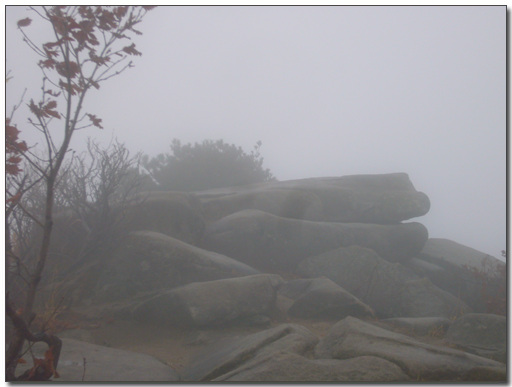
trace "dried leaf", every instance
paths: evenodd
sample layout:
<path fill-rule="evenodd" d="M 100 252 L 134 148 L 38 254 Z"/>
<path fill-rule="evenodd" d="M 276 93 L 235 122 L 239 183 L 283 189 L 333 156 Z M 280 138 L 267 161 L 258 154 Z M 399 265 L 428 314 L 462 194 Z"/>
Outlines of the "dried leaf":
<path fill-rule="evenodd" d="M 47 90 L 44 92 L 54 97 L 58 97 L 61 93 L 62 92 L 54 92 L 54 91 L 50 89 L 48 90 Z"/>
<path fill-rule="evenodd" d="M 89 79 L 90 84 L 97 89 L 101 88 L 100 87 L 99 83 L 95 81 L 91 78 L 92 79 Z"/>
<path fill-rule="evenodd" d="M 56 64 L 56 62 L 52 59 L 48 59 L 46 60 L 42 60 L 39 62 L 39 66 L 45 68 L 54 68 Z"/>
<path fill-rule="evenodd" d="M 141 56 L 142 54 L 142 53 L 135 49 L 135 43 L 133 43 L 129 46 L 127 46 L 122 49 L 125 52 L 131 55 L 136 55 Z"/>
<path fill-rule="evenodd" d="M 57 106 L 57 102 L 54 100 L 47 103 L 49 104 L 46 105 L 46 109 L 55 109 Z"/>
<path fill-rule="evenodd" d="M 19 165 L 10 164 L 6 163 L 5 168 L 6 174 L 15 176 L 16 175 L 20 172 L 21 172 L 21 169 L 17 166 Z"/>
<path fill-rule="evenodd" d="M 102 128 L 101 123 L 102 119 L 97 118 L 96 116 L 91 114 L 87 114 L 93 125 L 101 129 L 103 129 L 103 126 Z"/>
<path fill-rule="evenodd" d="M 17 23 L 17 25 L 19 28 L 28 26 L 29 25 L 30 25 L 32 20 L 31 19 L 27 17 L 27 18 L 19 20 Z"/>
<path fill-rule="evenodd" d="M 79 73 L 80 69 L 79 65 L 75 62 L 72 61 L 68 62 L 63 62 L 57 63 L 56 68 L 57 72 L 61 75 L 65 77 L 73 78 Z"/>

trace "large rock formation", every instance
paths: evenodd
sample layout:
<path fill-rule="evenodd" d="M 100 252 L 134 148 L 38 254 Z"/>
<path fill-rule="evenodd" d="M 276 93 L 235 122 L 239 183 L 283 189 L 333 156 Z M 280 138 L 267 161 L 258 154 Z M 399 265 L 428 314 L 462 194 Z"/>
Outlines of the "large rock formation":
<path fill-rule="evenodd" d="M 222 253 L 262 270 L 278 270 L 293 271 L 298 263 L 305 258 L 344 246 L 358 245 L 372 248 L 384 258 L 394 262 L 410 259 L 421 251 L 428 237 L 428 232 L 424 226 L 417 222 L 393 225 L 384 225 L 357 223 L 339 223 L 317 222 L 283 218 L 257 210 L 244 210 L 228 216 L 208 226 L 203 243 L 204 248 Z"/>
<path fill-rule="evenodd" d="M 135 297 L 141 293 L 153 292 L 158 290 L 175 288 L 190 283 L 258 274 L 259 271 L 229 257 L 191 245 L 166 235 L 152 231 L 135 231 L 124 237 L 120 246 L 103 259 L 85 263 L 74 271 L 73 275 L 61 282 L 50 284 L 44 288 L 42 294 L 48 298 L 56 291 L 58 296 L 63 298 L 69 304 L 94 304 L 126 300 Z"/>
<path fill-rule="evenodd" d="M 505 295 L 506 283 L 506 264 L 494 257 L 450 240 L 437 238 L 431 238 L 426 243 L 421 252 L 406 265 L 421 276 L 426 276 L 437 286 L 460 298 L 475 310 L 483 312 L 487 311 L 504 313 L 506 305 Z"/>
<path fill-rule="evenodd" d="M 468 312 L 469 308 L 454 296 L 436 287 L 428 280 L 419 278 L 412 272 L 398 263 L 391 263 L 381 258 L 373 250 L 357 246 L 351 246 L 337 249 L 304 260 L 298 267 L 298 274 L 308 277 L 326 276 L 372 308 L 380 318 L 399 317 L 422 317 L 433 316 L 454 317 L 463 312 Z"/>
<path fill-rule="evenodd" d="M 149 231 L 138 231 L 130 233 L 118 250 L 114 252 L 98 277 L 96 288 L 97 298 L 106 301 L 111 301 L 126 298 L 142 292 L 173 288 L 194 282 L 199 282 L 234 277 L 258 274 L 258 271 L 242 263 L 217 253 L 204 250 L 160 233 Z"/>
<path fill-rule="evenodd" d="M 55 217 L 55 235 L 42 288 L 50 301 L 65 294 L 69 308 L 77 307 L 88 322 L 108 318 L 125 323 L 192 335 L 191 346 L 211 344 L 200 357 L 188 363 L 182 373 L 182 380 L 197 382 L 324 382 L 505 381 L 506 317 L 473 312 L 504 313 L 506 267 L 494 258 L 451 241 L 428 238 L 428 230 L 418 222 L 401 222 L 425 214 L 431 206 L 426 195 L 415 190 L 406 173 L 307 179 L 219 189 L 195 193 L 156 192 L 140 195 L 131 206 L 116 209 L 116 227 L 100 237 L 116 247 L 88 246 L 94 239 L 81 220 L 68 210 Z M 99 370 L 90 356 L 87 362 L 102 381 L 121 381 L 112 373 L 126 354 L 112 354 L 116 359 L 105 362 L 105 370 Z M 147 365 L 150 373 L 125 380 L 178 380 L 169 368 Z M 101 362 L 106 349 L 78 346 L 89 354 L 93 351 Z M 62 371 L 78 367 L 61 358 Z M 83 327 L 72 333 L 86 338 L 89 331 Z M 134 358 L 126 361 L 148 365 L 147 359 Z M 231 338 L 215 343 L 220 334 Z M 65 341 L 69 348 L 76 348 L 74 341 Z"/>
<path fill-rule="evenodd" d="M 279 294 L 294 300 L 286 311 L 289 316 L 314 319 L 334 320 L 338 320 L 347 316 L 352 316 L 365 318 L 374 317 L 374 313 L 372 309 L 354 296 L 327 278 L 316 278 L 314 279 L 299 279 L 289 281 L 279 289 Z"/>
<path fill-rule="evenodd" d="M 381 175 L 360 175 L 326 178 L 314 178 L 281 182 L 273 182 L 249 186 L 204 191 L 197 194 L 202 201 L 208 219 L 218 219 L 244 209 L 256 209 L 282 217 L 308 220 L 352 223 L 356 222 L 373 223 L 396 223 L 426 214 L 430 207 L 429 198 L 423 193 L 416 191 L 407 174 L 403 173 Z"/>
<path fill-rule="evenodd" d="M 140 230 L 155 231 L 178 239 L 190 244 L 197 244 L 200 240 L 204 231 L 205 225 L 203 217 L 201 204 L 197 197 L 189 193 L 157 191 L 153 192 L 140 193 L 134 201 L 136 203 L 124 209 L 123 213 L 124 219 L 123 218 L 124 227 L 129 231 L 136 231 Z"/>
<path fill-rule="evenodd" d="M 54 215 L 53 224 L 52 242 L 45 272 L 48 278 L 54 279 L 66 277 L 77 269 L 100 257 L 104 260 L 113 244 L 120 244 L 124 235 L 131 231 L 155 231 L 172 237 L 190 244 L 197 245 L 202 237 L 205 226 L 200 201 L 192 194 L 177 192 L 148 192 L 142 193 L 127 201 L 122 206 L 111 207 L 108 214 L 79 214 L 77 210 L 67 209 L 59 211 Z M 41 237 L 37 234 L 35 240 Z"/>

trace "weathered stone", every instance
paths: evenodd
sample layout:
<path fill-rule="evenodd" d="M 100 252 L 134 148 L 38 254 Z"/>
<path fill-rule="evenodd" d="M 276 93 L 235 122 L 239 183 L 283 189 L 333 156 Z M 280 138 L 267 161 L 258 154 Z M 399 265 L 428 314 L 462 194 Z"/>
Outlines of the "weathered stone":
<path fill-rule="evenodd" d="M 317 319 L 338 320 L 347 316 L 364 317 L 373 317 L 373 312 L 371 308 L 332 281 L 327 278 L 317 278 L 315 279 L 301 279 L 290 281 L 282 286 L 279 291 L 285 294 L 293 293 L 295 300 L 291 306 L 287 311 L 288 315 L 293 317 Z M 296 288 L 303 288 L 298 293 Z"/>
<path fill-rule="evenodd" d="M 505 363 L 507 360 L 507 322 L 506 317 L 490 314 L 469 313 L 460 317 L 452 323 L 446 334 L 446 341 L 452 344 L 456 344 L 459 348 L 477 355 L 490 358 Z"/>
<path fill-rule="evenodd" d="M 165 191 L 156 191 L 141 193 L 133 200 L 133 205 L 127 206 L 123 211 L 123 225 L 126 231 L 138 231 L 142 230 L 158 232 L 172 237 L 193 245 L 197 244 L 202 237 L 205 227 L 205 223 L 203 219 L 201 202 L 192 194 L 183 192 Z"/>
<path fill-rule="evenodd" d="M 409 336 L 428 336 L 434 338 L 439 338 L 444 336 L 451 322 L 448 318 L 438 317 L 414 317 L 410 318 L 406 317 L 399 317 L 397 318 L 392 318 L 380 320 L 380 322 L 400 330 L 400 332 Z"/>
<path fill-rule="evenodd" d="M 125 243 L 123 239 L 131 230 L 144 230 L 157 231 L 188 243 L 197 244 L 202 237 L 205 226 L 201 211 L 201 202 L 191 194 L 175 192 L 152 192 L 140 194 L 123 205 L 110 208 L 108 216 L 99 224 L 87 214 L 80 216 L 70 209 L 58 211 L 53 218 L 52 241 L 40 285 L 42 291 L 38 294 L 39 302 L 44 303 L 54 295 L 57 288 L 59 292 L 58 297 L 64 297 L 67 304 L 76 305 L 91 297 L 94 284 L 105 271 L 115 248 Z M 37 251 L 23 254 L 28 257 L 36 257 Z M 97 233 L 97 229 L 102 229 L 102 233 Z M 35 241 L 41 236 L 36 235 Z"/>
<path fill-rule="evenodd" d="M 439 289 L 425 279 L 419 279 L 414 273 L 397 263 L 391 263 L 383 259 L 373 250 L 357 246 L 352 246 L 336 249 L 304 260 L 298 267 L 298 273 L 306 277 L 314 278 L 324 276 L 330 279 L 363 302 L 371 307 L 380 318 L 399 317 L 453 317 L 461 313 L 470 311 L 465 304 L 450 294 Z"/>
<path fill-rule="evenodd" d="M 194 283 L 162 293 L 144 301 L 133 309 L 133 317 L 140 321 L 149 321 L 167 324 L 203 327 L 207 327 L 230 324 L 251 324 L 264 322 L 269 320 L 260 318 L 274 313 L 277 288 L 283 281 L 280 276 L 271 274 L 261 274 L 250 276 L 233 278 L 206 282 Z"/>
<path fill-rule="evenodd" d="M 310 359 L 297 354 L 286 352 L 280 352 L 258 358 L 258 361 L 248 365 L 241 370 L 236 369 L 213 380 L 217 382 L 335 382 L 377 382 L 381 383 L 392 382 L 403 382 L 410 381 L 409 377 L 396 365 L 381 358 L 370 356 L 362 356 L 345 360 L 323 359 Z"/>
<path fill-rule="evenodd" d="M 202 382 L 214 380 L 235 370 L 243 370 L 249 367 L 257 359 L 283 351 L 300 354 L 311 351 L 319 339 L 307 329 L 295 324 L 282 324 L 277 327 L 269 329 L 240 338 L 229 340 L 224 340 L 209 347 L 194 361 L 190 367 L 183 372 L 182 377 L 183 381 L 197 381 Z"/>
<path fill-rule="evenodd" d="M 174 382 L 179 381 L 179 375 L 171 368 L 151 356 L 139 353 L 106 347 L 71 339 L 63 339 L 61 352 L 57 370 L 61 377 L 55 378 L 51 382 Z M 38 343 L 33 348 L 36 357 L 42 358 L 47 348 L 46 344 Z M 16 370 L 20 373 L 24 372 L 28 365 L 20 364 Z"/>
<path fill-rule="evenodd" d="M 497 265 L 504 266 L 504 263 L 500 261 L 496 258 L 484 253 L 469 247 L 447 239 L 437 238 L 430 238 L 425 245 L 418 257 L 428 262 L 444 267 L 454 267 L 461 268 L 467 266 L 480 270 L 485 263 L 484 260 L 487 258 L 493 260 L 488 264 L 493 267 Z M 497 263 L 493 261 L 498 261 Z"/>
<path fill-rule="evenodd" d="M 203 199 L 203 206 L 206 218 L 210 220 L 217 220 L 223 217 L 245 209 L 254 209 L 259 210 L 283 217 L 298 219 L 322 221 L 324 217 L 322 203 L 317 193 L 304 191 L 305 190 L 267 187 L 269 188 L 250 190 L 246 192 L 236 192 L 229 194 L 219 196 L 221 197 Z M 208 192 L 198 194 L 209 196 Z"/>
<path fill-rule="evenodd" d="M 506 376 L 506 369 L 504 365 L 498 362 L 461 351 L 445 347 L 429 345 L 415 340 L 410 337 L 389 331 L 352 317 L 347 317 L 334 325 L 326 336 L 320 341 L 315 350 L 316 358 L 327 358 L 344 359 L 362 356 L 377 356 L 398 365 L 412 380 L 433 381 L 454 381 L 467 380 L 468 374 L 483 366 L 487 371 L 486 377 L 492 376 L 499 379 Z M 478 378 L 476 374 L 474 381 L 487 381 Z"/>
<path fill-rule="evenodd" d="M 111 249 L 105 241 L 116 240 L 131 231 L 145 230 L 158 232 L 192 244 L 197 244 L 202 237 L 205 228 L 200 201 L 192 194 L 176 192 L 145 192 L 138 195 L 122 207 L 118 206 L 111 208 L 107 224 L 106 229 L 110 235 L 104 235 L 103 241 L 92 239 L 92 243 L 89 234 L 93 233 L 92 227 L 99 227 L 85 215 L 81 217 L 75 212 L 70 209 L 60 210 L 53 215 L 52 241 L 45 271 L 49 280 L 55 281 L 61 277 L 68 277 L 70 272 L 75 275 L 77 270 L 86 264 L 100 253 L 108 256 L 112 251 L 101 251 L 101 249 Z M 104 246 L 98 246 L 93 244 L 101 242 Z M 85 256 L 84 252 L 90 252 L 89 256 Z"/>
<path fill-rule="evenodd" d="M 307 221 L 283 218 L 256 210 L 244 210 L 226 217 L 214 223 L 207 228 L 203 245 L 206 249 L 222 253 L 262 270 L 278 270 L 293 271 L 298 263 L 305 258 L 344 246 L 358 245 L 371 248 L 378 252 L 382 257 L 391 261 L 404 261 L 419 253 L 428 237 L 428 233 L 425 227 L 418 223 L 411 223 L 395 225 L 382 225 L 357 223 L 349 224 Z"/>
<path fill-rule="evenodd" d="M 403 310 L 401 316 L 408 317 L 438 317 L 453 318 L 471 312 L 471 309 L 461 300 L 452 294 L 437 287 L 427 278 L 406 281 L 403 285 L 400 299 Z"/>
<path fill-rule="evenodd" d="M 204 250 L 160 233 L 148 231 L 138 231 L 131 233 L 121 246 L 113 255 L 106 266 L 99 275 L 97 286 L 96 300 L 112 301 L 134 296 L 138 293 L 178 287 L 190 283 L 257 274 L 258 271 L 242 263 L 220 254 Z"/>
<path fill-rule="evenodd" d="M 506 265 L 496 258 L 489 255 L 447 239 L 431 238 L 426 243 L 423 249 L 411 263 L 410 268 L 422 276 L 426 276 L 437 286 L 460 298 L 475 311 L 485 312 L 506 313 L 506 303 L 505 299 L 506 287 Z M 488 307 L 493 303 L 491 310 Z"/>
<path fill-rule="evenodd" d="M 359 222 L 366 223 L 395 223 L 426 214 L 430 207 L 429 198 L 423 193 L 416 191 L 407 174 L 403 173 L 376 175 L 359 175 L 325 178 L 315 178 L 258 184 L 247 186 L 211 190 L 196 193 L 202 199 L 206 217 L 215 220 L 244 209 L 256 209 L 282 217 L 308 220 L 351 223 Z"/>

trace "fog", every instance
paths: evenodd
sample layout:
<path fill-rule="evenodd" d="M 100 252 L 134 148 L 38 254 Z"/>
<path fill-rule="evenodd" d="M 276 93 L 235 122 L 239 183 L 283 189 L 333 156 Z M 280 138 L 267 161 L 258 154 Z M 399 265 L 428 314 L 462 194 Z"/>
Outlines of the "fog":
<path fill-rule="evenodd" d="M 150 12 L 139 29 L 144 33 L 134 41 L 144 56 L 134 59 L 135 67 L 106 83 L 88 96 L 86 110 L 102 119 L 104 130 L 91 129 L 78 133 L 71 146 L 80 151 L 89 135 L 107 143 L 115 136 L 132 151 L 154 155 L 167 151 L 173 137 L 185 142 L 219 139 L 240 145 L 248 151 L 260 139 L 265 164 L 279 180 L 313 177 L 406 172 L 417 189 L 426 193 L 431 200 L 431 210 L 426 216 L 416 219 L 428 228 L 430 237 L 447 238 L 496 256 L 506 247 L 506 8 L 502 6 L 474 7 L 182 7 L 160 7 Z M 14 78 L 7 84 L 6 109 L 17 103 L 26 87 L 25 102 L 40 94 L 40 74 L 36 64 L 38 59 L 23 43 L 15 23 L 30 14 L 23 7 L 6 7 L 6 67 Z M 27 108 L 23 107 L 14 116 L 23 138 L 31 145 L 37 141 L 26 127 Z M 26 30 L 44 39 L 43 30 L 35 23 Z"/>

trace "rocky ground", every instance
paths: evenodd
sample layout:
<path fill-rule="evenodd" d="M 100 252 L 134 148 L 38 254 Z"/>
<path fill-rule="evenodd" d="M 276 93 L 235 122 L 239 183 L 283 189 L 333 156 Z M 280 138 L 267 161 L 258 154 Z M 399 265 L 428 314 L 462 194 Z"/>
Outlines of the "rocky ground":
<path fill-rule="evenodd" d="M 196 193 L 148 192 L 138 204 L 123 210 L 123 238 L 110 253 L 86 260 L 75 258 L 88 242 L 78 220 L 66 212 L 55 220 L 55 241 L 48 262 L 48 276 L 43 279 L 42 305 L 61 296 L 66 307 L 54 317 L 53 326 L 64 340 L 58 371 L 63 381 L 178 381 L 415 382 L 506 381 L 506 266 L 499 260 L 450 240 L 428 237 L 428 230 L 421 223 L 407 221 L 426 214 L 431 206 L 427 195 L 415 190 L 406 173 L 308 179 L 229 188 Z"/>

